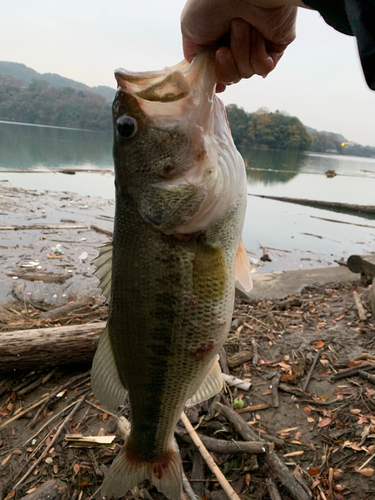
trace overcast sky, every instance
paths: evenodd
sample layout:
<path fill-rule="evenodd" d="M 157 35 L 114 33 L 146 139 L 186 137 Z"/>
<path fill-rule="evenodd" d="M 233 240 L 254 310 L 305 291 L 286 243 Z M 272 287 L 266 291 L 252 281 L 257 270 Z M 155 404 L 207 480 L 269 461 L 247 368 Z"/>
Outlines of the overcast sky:
<path fill-rule="evenodd" d="M 0 0 L 1 11 L 0 26 L 0 60 L 23 63 L 39 72 L 57 73 L 92 86 L 103 85 L 114 86 L 113 70 L 119 66 L 133 71 L 157 69 L 174 64 L 182 59 L 179 19 L 184 0 L 66 0 L 59 2 L 48 0 L 19 0 L 12 2 Z M 272 111 L 284 110 L 298 117 L 304 124 L 318 129 L 341 133 L 348 139 L 362 144 L 375 146 L 375 93 L 367 89 L 360 65 L 355 39 L 337 32 L 326 24 L 318 13 L 301 9 L 298 20 L 296 41 L 290 46 L 274 72 L 265 79 L 255 77 L 231 87 L 221 96 L 226 104 L 235 103 L 250 112 L 266 106 Z"/>

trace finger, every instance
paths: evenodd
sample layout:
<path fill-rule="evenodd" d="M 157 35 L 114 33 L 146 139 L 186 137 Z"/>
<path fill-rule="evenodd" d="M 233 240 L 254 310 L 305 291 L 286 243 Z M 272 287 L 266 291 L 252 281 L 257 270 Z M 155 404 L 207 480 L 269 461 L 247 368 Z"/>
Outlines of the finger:
<path fill-rule="evenodd" d="M 188 62 L 192 62 L 198 50 L 199 46 L 198 44 L 194 42 L 187 36 L 183 34 L 183 40 L 182 38 L 183 46 L 183 53 L 185 58 Z"/>
<path fill-rule="evenodd" d="M 221 93 L 225 91 L 226 87 L 226 85 L 222 83 L 217 83 L 215 91 L 217 92 L 215 93 Z"/>
<path fill-rule="evenodd" d="M 231 24 L 231 39 L 230 46 L 237 69 L 238 75 L 242 78 L 249 78 L 255 74 L 250 62 L 251 40 L 250 42 L 251 34 L 251 27 L 247 22 L 241 19 L 234 19 Z"/>
<path fill-rule="evenodd" d="M 232 83 L 236 83 L 240 81 L 240 77 L 237 70 L 236 64 L 231 51 L 228 47 L 220 47 L 216 52 L 215 56 L 215 60 L 216 78 L 218 83 L 228 84 Z"/>
<path fill-rule="evenodd" d="M 275 65 L 274 60 L 266 50 L 266 43 L 264 38 L 257 30 L 252 30 L 251 35 L 251 44 L 250 63 L 255 73 L 264 77 L 274 69 Z"/>

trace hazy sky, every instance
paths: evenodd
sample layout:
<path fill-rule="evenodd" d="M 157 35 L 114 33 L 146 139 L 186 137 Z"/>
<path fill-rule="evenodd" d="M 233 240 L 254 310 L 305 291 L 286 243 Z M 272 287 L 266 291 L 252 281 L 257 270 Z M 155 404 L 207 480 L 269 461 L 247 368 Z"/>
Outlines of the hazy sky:
<path fill-rule="evenodd" d="M 1 13 L 0 24 L 0 60 L 20 62 L 40 72 L 53 72 L 83 82 L 91 86 L 100 85 L 115 86 L 113 70 L 119 66 L 133 71 L 157 69 L 174 64 L 182 59 L 179 19 L 184 0 L 66 0 L 59 2 L 44 0 L 19 0 L 12 2 L 0 0 Z M 318 13 L 301 9 L 298 20 L 296 41 L 290 46 L 274 72 L 265 79 L 254 77 L 230 88 L 221 96 L 226 104 L 235 103 L 250 112 L 264 106 L 272 110 L 284 110 L 298 117 L 304 124 L 318 129 L 341 133 L 349 140 L 375 146 L 375 93 L 367 89 L 360 65 L 355 39 L 337 32 L 326 24 Z"/>

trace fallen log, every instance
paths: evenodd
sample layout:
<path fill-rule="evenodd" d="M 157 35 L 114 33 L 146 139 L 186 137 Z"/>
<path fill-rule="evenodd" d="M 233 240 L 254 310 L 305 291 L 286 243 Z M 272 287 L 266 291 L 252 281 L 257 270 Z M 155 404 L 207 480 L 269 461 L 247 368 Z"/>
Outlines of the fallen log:
<path fill-rule="evenodd" d="M 24 497 L 20 500 L 69 500 L 70 496 L 69 488 L 67 484 L 60 480 L 51 479 L 46 482 L 40 486 L 35 490 Z"/>
<path fill-rule="evenodd" d="M 50 271 L 43 271 L 39 270 L 38 272 L 29 271 L 29 272 L 21 270 L 19 271 L 15 271 L 6 273 L 7 276 L 22 279 L 29 281 L 36 282 L 53 283 L 62 284 L 66 282 L 66 280 L 72 278 L 72 273 L 61 273 L 57 274 Z"/>
<path fill-rule="evenodd" d="M 320 208 L 325 208 L 337 211 L 354 214 L 354 215 L 371 214 L 375 214 L 375 206 L 368 205 L 364 205 L 350 204 L 338 202 L 332 202 L 321 200 L 312 200 L 295 198 L 264 195 L 258 195 L 247 193 L 252 196 L 268 199 L 296 204 Z"/>
<path fill-rule="evenodd" d="M 101 334 L 105 326 L 105 321 L 91 324 L 67 326 L 5 332 L 0 333 L 0 373 L 39 369 L 61 365 L 78 364 L 89 364 L 92 360 Z"/>

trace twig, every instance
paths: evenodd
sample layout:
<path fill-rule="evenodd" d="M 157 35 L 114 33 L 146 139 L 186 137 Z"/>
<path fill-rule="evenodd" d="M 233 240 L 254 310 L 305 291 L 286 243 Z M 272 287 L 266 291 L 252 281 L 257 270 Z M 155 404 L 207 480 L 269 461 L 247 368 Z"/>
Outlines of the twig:
<path fill-rule="evenodd" d="M 365 310 L 363 306 L 359 296 L 357 292 L 355 291 L 353 291 L 353 295 L 356 307 L 357 307 L 359 317 L 361 321 L 363 321 L 367 320 L 367 315 Z"/>
<path fill-rule="evenodd" d="M 46 427 L 56 418 L 65 412 L 70 408 L 76 404 L 76 401 L 75 401 L 69 405 L 63 409 L 63 410 L 56 414 L 52 417 L 31 437 L 25 442 L 23 446 L 24 446 L 27 444 L 40 434 L 43 430 Z"/>
<path fill-rule="evenodd" d="M 334 380 L 338 380 L 355 375 L 357 375 L 360 370 L 363 371 L 369 371 L 373 369 L 375 369 L 375 365 L 371 364 L 364 364 L 346 369 L 343 370 L 334 374 L 331 378 Z"/>
<path fill-rule="evenodd" d="M 240 500 L 238 496 L 233 489 L 214 461 L 209 453 L 198 436 L 184 412 L 181 412 L 181 419 L 193 441 L 202 455 L 206 462 L 208 466 L 215 475 L 218 481 L 222 487 L 225 492 L 231 500 Z"/>
<path fill-rule="evenodd" d="M 186 494 L 189 499 L 190 500 L 197 500 L 197 498 L 191 486 L 189 481 L 186 476 L 184 471 L 182 469 L 182 474 L 183 486 Z"/>
<path fill-rule="evenodd" d="M 358 373 L 359 376 L 364 379 L 369 381 L 370 383 L 375 384 L 375 376 L 367 373 L 366 371 L 359 370 Z"/>
<path fill-rule="evenodd" d="M 18 419 L 27 413 L 45 402 L 49 398 L 49 394 L 45 394 L 39 401 L 19 412 L 19 413 L 0 425 L 0 431 L 1 431 L 9 425 L 9 424 Z"/>
<path fill-rule="evenodd" d="M 236 410 L 236 412 L 240 414 L 244 413 L 248 413 L 250 412 L 264 410 L 272 407 L 272 405 L 267 403 L 268 404 L 265 403 L 263 404 L 249 406 Z"/>
<path fill-rule="evenodd" d="M 279 399 L 278 390 L 281 376 L 280 373 L 276 373 L 272 379 L 271 384 L 271 396 L 273 405 L 276 409 L 279 405 Z"/>
<path fill-rule="evenodd" d="M 269 479 L 266 479 L 266 484 L 269 495 L 271 499 L 272 500 L 282 500 L 277 488 L 274 482 L 271 478 L 267 478 Z"/>
<path fill-rule="evenodd" d="M 373 454 L 372 454 L 370 458 L 361 466 L 359 467 L 358 471 L 360 471 L 375 457 L 375 453 Z"/>
<path fill-rule="evenodd" d="M 103 412 L 101 413 L 106 413 L 117 419 L 118 419 L 118 416 L 105 409 L 103 409 L 99 407 L 93 403 L 89 401 L 86 401 L 87 405 L 88 404 L 99 411 Z"/>
<path fill-rule="evenodd" d="M 322 349 L 318 349 L 318 351 L 317 351 L 312 364 L 309 371 L 306 379 L 303 385 L 303 391 L 307 392 L 306 391 L 310 382 L 313 372 L 320 357 L 320 356 Z"/>
<path fill-rule="evenodd" d="M 102 486 L 101 484 L 100 486 L 91 496 L 86 499 L 88 500 L 92 500 L 97 494 L 101 490 Z"/>
<path fill-rule="evenodd" d="M 77 411 L 85 400 L 85 396 L 82 396 L 77 402 L 74 407 L 58 428 L 55 434 L 50 443 L 49 443 L 44 451 L 32 466 L 28 470 L 22 478 L 18 482 L 13 489 L 14 490 L 28 478 L 29 476 L 42 461 L 46 456 L 48 452 L 55 444 L 64 428 L 64 427 Z"/>
<path fill-rule="evenodd" d="M 106 235 L 112 237 L 113 235 L 113 231 L 111 230 L 106 229 L 94 224 L 93 223 L 90 227 L 90 229 L 95 230 L 95 231 Z"/>
<path fill-rule="evenodd" d="M 251 338 L 251 343 L 253 347 L 253 357 L 252 362 L 253 366 L 257 367 L 259 360 L 258 351 L 258 347 L 255 339 L 253 338 Z"/>
<path fill-rule="evenodd" d="M 227 374 L 223 373 L 221 374 L 223 379 L 228 385 L 236 387 L 241 390 L 245 391 L 249 390 L 252 384 L 251 383 Z"/>
<path fill-rule="evenodd" d="M 71 379 L 61 386 L 56 389 L 43 403 L 42 407 L 38 410 L 33 419 L 30 425 L 31 428 L 34 428 L 37 422 L 40 415 L 43 411 L 57 395 L 58 394 L 63 390 L 67 388 L 76 382 L 85 378 L 89 372 L 84 373 L 76 376 L 71 378 Z"/>
<path fill-rule="evenodd" d="M 272 448 L 268 447 L 265 459 L 270 468 L 276 472 L 280 480 L 283 484 L 290 492 L 296 500 L 309 500 L 311 497 L 296 480 L 282 460 L 278 457 Z M 218 403 L 217 406 L 225 417 L 229 420 L 245 440 L 255 440 L 263 443 L 267 445 L 255 432 L 251 427 L 247 426 L 240 416 L 231 408 Z"/>

